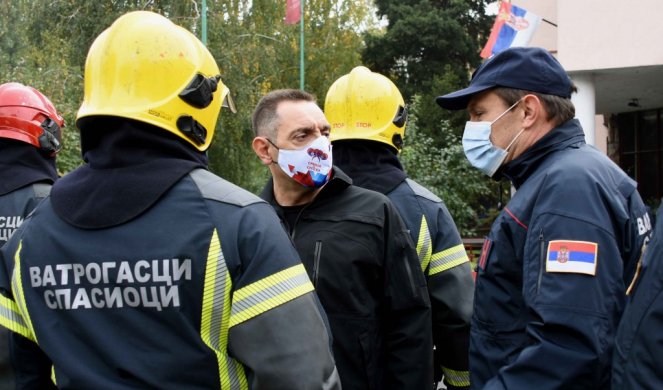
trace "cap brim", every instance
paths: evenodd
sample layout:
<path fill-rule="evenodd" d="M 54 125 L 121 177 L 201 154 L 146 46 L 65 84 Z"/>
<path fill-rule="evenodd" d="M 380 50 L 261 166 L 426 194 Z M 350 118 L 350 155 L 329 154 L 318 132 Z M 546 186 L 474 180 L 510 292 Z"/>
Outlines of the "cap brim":
<path fill-rule="evenodd" d="M 436 99 L 437 104 L 446 109 L 451 110 L 459 110 L 466 109 L 470 99 L 474 95 L 478 93 L 494 87 L 494 85 L 470 85 L 469 87 L 445 95 L 439 96 Z"/>

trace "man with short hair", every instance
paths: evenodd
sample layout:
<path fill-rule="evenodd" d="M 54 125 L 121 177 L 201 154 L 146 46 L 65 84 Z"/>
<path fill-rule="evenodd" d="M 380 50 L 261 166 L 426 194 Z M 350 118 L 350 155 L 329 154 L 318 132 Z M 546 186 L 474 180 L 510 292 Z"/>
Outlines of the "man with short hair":
<path fill-rule="evenodd" d="M 260 196 L 272 204 L 294 242 L 328 317 L 333 339 L 334 355 L 344 389 L 428 389 L 432 383 L 432 347 L 430 305 L 425 283 L 412 242 L 396 210 L 384 195 L 351 185 L 351 180 L 332 164 L 331 146 L 328 138 L 331 127 L 311 94 L 291 89 L 270 92 L 261 99 L 253 113 L 253 127 L 255 134 L 252 146 L 259 159 L 269 167 L 272 176 Z"/>
<path fill-rule="evenodd" d="M 574 107 L 570 99 L 574 86 L 559 62 L 542 48 L 510 48 L 490 58 L 478 68 L 467 88 L 438 97 L 437 102 L 444 108 L 455 110 L 467 108 L 470 117 L 463 135 L 463 148 L 470 163 L 494 179 L 509 179 L 517 191 L 495 221 L 485 242 L 479 262 L 470 343 L 471 387 L 479 389 L 609 389 L 612 350 L 616 327 L 624 307 L 625 286 L 631 280 L 642 245 L 651 233 L 649 228 L 639 228 L 649 216 L 636 188 L 636 183 L 602 153 L 585 143 L 583 131 L 578 120 L 574 119 Z"/>

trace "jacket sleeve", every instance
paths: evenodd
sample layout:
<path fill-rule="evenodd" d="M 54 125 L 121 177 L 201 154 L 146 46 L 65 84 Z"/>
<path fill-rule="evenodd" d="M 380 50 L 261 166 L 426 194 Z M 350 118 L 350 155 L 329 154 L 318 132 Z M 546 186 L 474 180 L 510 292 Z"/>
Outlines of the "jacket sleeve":
<path fill-rule="evenodd" d="M 49 359 L 41 350 L 35 341 L 35 337 L 29 323 L 24 316 L 12 289 L 12 275 L 14 267 L 14 257 L 20 249 L 19 240 L 22 229 L 18 229 L 11 240 L 0 249 L 0 324 L 10 331 L 10 335 L 2 334 L 3 337 L 8 337 L 9 343 L 9 354 L 14 370 L 14 378 L 17 389 L 56 389 L 51 379 L 51 368 L 52 364 Z"/>
<path fill-rule="evenodd" d="M 428 288 L 431 300 L 433 320 L 433 335 L 435 346 L 435 370 L 444 374 L 444 383 L 449 390 L 468 388 L 470 384 L 468 366 L 470 324 L 473 306 L 474 284 L 471 274 L 470 264 L 459 234 L 451 217 L 443 203 L 436 203 L 436 213 L 432 214 L 436 219 L 429 222 L 437 225 L 431 231 L 436 232 L 431 243 L 432 249 L 429 254 L 430 258 L 424 271 L 428 280 Z M 428 232 L 424 225 L 428 223 L 423 218 L 419 236 Z M 417 244 L 417 249 L 421 258 L 420 246 L 421 238 Z"/>
<path fill-rule="evenodd" d="M 240 222 L 238 236 L 242 270 L 233 280 L 234 285 L 231 302 L 232 309 L 229 320 L 228 347 L 230 354 L 244 365 L 251 389 L 340 389 L 340 382 L 331 352 L 328 332 L 323 319 L 324 314 L 314 294 L 312 285 L 297 253 L 270 206 L 260 203 L 255 211 Z"/>
<path fill-rule="evenodd" d="M 391 204 L 387 202 L 384 231 L 385 249 L 385 296 L 389 312 L 387 313 L 386 340 L 388 352 L 385 383 L 385 388 L 402 389 L 424 389 L 431 388 L 433 383 L 432 360 L 433 345 L 432 340 L 432 324 L 430 302 L 423 273 L 412 240 L 401 219 Z"/>
<path fill-rule="evenodd" d="M 485 389 L 530 389 L 535 383 L 538 390 L 566 388 L 602 388 L 608 386 L 609 356 L 616 323 L 624 300 L 623 263 L 618 245 L 611 228 L 579 217 L 557 213 L 545 213 L 535 217 L 529 227 L 523 254 L 523 296 L 531 318 L 525 329 L 529 342 L 508 364 L 500 369 L 497 375 L 486 383 Z M 581 253 L 567 257 L 565 253 Z"/>

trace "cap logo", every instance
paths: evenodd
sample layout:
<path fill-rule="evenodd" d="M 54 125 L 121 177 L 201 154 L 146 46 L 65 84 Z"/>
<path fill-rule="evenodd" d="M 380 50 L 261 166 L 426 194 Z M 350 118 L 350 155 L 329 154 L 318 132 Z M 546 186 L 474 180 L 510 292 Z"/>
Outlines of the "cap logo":
<path fill-rule="evenodd" d="M 332 128 L 341 128 L 345 126 L 345 123 L 344 122 L 340 122 L 338 123 L 334 123 L 332 124 Z"/>
<path fill-rule="evenodd" d="M 372 127 L 372 124 L 369 122 L 356 122 L 355 125 L 355 127 L 364 128 L 368 128 Z"/>

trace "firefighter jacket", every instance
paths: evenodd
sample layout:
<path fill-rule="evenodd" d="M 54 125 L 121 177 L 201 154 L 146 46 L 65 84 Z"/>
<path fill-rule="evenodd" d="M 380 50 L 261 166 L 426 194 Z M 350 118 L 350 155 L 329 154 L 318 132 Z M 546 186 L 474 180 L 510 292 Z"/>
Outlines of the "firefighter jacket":
<path fill-rule="evenodd" d="M 605 389 L 609 387 L 612 351 L 616 328 L 624 306 L 625 283 L 630 282 L 642 245 L 651 230 L 644 227 L 647 211 L 636 189 L 636 183 L 601 152 L 585 144 L 583 131 L 578 121 L 573 119 L 555 128 L 517 158 L 504 166 L 497 172 L 512 182 L 517 191 L 495 221 L 485 242 L 479 262 L 471 330 L 470 353 L 471 387 L 479 389 Z"/>
<path fill-rule="evenodd" d="M 29 184 L 4 194 L 0 195 L 0 247 L 4 246 L 14 232 L 22 223 L 24 219 L 35 207 L 50 192 L 51 184 L 43 182 Z M 10 344 L 9 346 L 10 335 L 7 329 L 0 327 L 0 388 L 15 388 L 14 379 L 14 372 L 13 365 L 10 360 Z"/>
<path fill-rule="evenodd" d="M 327 331 L 309 279 L 272 209 L 258 198 L 203 169 L 196 169 L 185 175 L 164 193 L 157 202 L 135 218 L 117 225 L 101 229 L 83 229 L 64 222 L 54 211 L 51 198 L 46 198 L 27 219 L 0 253 L 0 324 L 35 342 L 52 362 L 52 378 L 60 389 L 154 388 L 170 389 L 317 389 L 340 388 L 329 346 Z"/>
<path fill-rule="evenodd" d="M 472 311 L 474 289 L 469 260 L 454 222 L 442 200 L 427 189 L 406 176 L 393 148 L 378 142 L 362 140 L 343 140 L 334 142 L 334 160 L 352 179 L 355 185 L 383 193 L 391 200 L 402 218 L 415 244 L 421 267 L 425 275 L 432 307 L 433 335 L 435 346 L 435 370 L 444 374 L 444 383 L 448 389 L 469 387 L 468 357 L 469 349 L 469 330 Z"/>
<path fill-rule="evenodd" d="M 617 332 L 613 359 L 612 380 L 612 388 L 621 390 L 650 389 L 658 389 L 663 388 L 663 335 L 661 331 L 663 327 L 663 207 L 659 206 L 653 236 L 643 253 L 636 275 L 629 288 L 626 307 Z"/>
<path fill-rule="evenodd" d="M 54 157 L 47 157 L 32 145 L 22 141 L 0 137 L 0 248 L 6 243 L 14 232 L 22 223 L 24 219 L 45 196 L 50 192 L 51 186 L 58 178 Z M 0 327 L 0 388 L 5 389 L 15 388 L 14 365 L 10 360 L 10 338 L 14 338 L 7 329 Z"/>
<path fill-rule="evenodd" d="M 272 203 L 288 229 L 328 317 L 333 337 L 334 355 L 344 389 L 429 389 L 432 384 L 432 346 L 430 305 L 423 276 L 410 238 L 400 218 L 389 200 L 381 194 L 351 185 L 351 181 L 339 168 L 334 168 L 332 178 L 320 191 L 313 201 L 302 208 L 293 225 L 288 226 L 281 207 L 276 203 L 273 192 L 273 181 L 269 181 L 260 197 Z"/>

